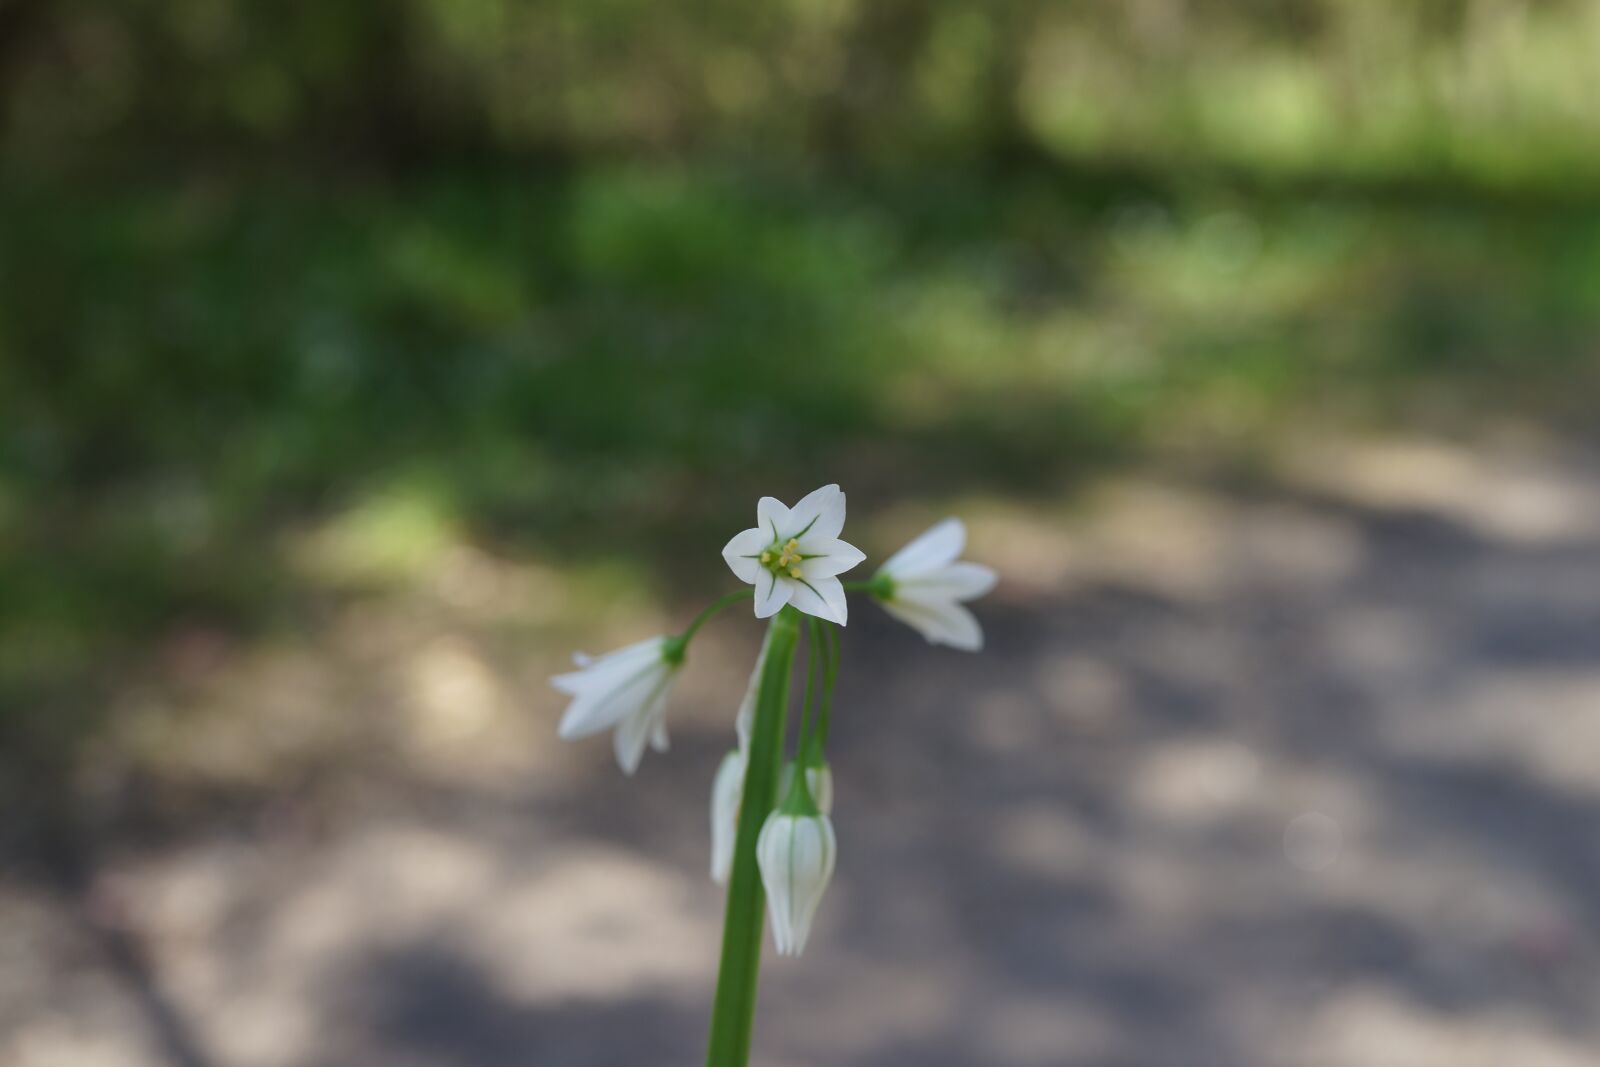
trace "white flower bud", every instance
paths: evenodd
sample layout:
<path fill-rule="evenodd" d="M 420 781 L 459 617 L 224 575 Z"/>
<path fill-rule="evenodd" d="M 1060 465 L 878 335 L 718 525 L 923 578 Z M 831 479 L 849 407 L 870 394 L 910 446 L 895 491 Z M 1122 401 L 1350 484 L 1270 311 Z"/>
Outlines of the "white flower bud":
<path fill-rule="evenodd" d="M 836 854 L 836 839 L 830 820 L 825 816 L 788 815 L 774 812 L 767 820 L 758 839 L 757 857 L 768 900 L 769 916 L 777 950 L 781 955 L 798 956 L 803 951 L 815 913 L 834 870 Z"/>
<path fill-rule="evenodd" d="M 725 756 L 715 775 L 711 800 L 711 830 L 712 840 L 711 877 L 719 885 L 726 884 L 731 874 L 737 832 L 738 810 L 741 802 L 746 760 L 741 751 L 735 750 Z"/>

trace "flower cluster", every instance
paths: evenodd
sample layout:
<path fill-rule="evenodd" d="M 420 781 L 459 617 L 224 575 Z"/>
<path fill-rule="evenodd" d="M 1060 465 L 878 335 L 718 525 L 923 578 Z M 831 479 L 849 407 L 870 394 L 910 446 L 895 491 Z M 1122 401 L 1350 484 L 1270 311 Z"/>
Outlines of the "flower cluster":
<path fill-rule="evenodd" d="M 861 551 L 841 539 L 846 511 L 845 494 L 834 484 L 808 494 L 791 508 L 769 496 L 758 501 L 755 526 L 732 537 L 721 554 L 736 577 L 753 588 L 715 603 L 681 635 L 653 637 L 598 658 L 576 657 L 578 669 L 552 678 L 552 685 L 573 698 L 560 722 L 559 735 L 569 740 L 613 729 L 616 758 L 626 775 L 636 772 L 646 747 L 667 750 L 666 701 L 693 635 L 712 614 L 740 598 L 753 598 L 755 617 L 768 620 L 787 610 L 810 616 L 804 705 L 794 759 L 770 765 L 756 759 L 753 738 L 765 727 L 771 751 L 781 760 L 789 667 L 795 653 L 797 627 L 791 626 L 777 674 L 771 671 L 777 620 L 769 630 L 734 722 L 738 745 L 722 759 L 713 780 L 710 815 L 712 879 L 738 892 L 741 864 L 753 864 L 765 889 L 772 935 L 780 954 L 798 955 L 806 944 L 813 918 L 834 870 L 837 847 L 833 821 L 833 774 L 825 758 L 838 653 L 836 627 L 848 623 L 847 585 L 839 578 L 866 559 Z M 974 652 L 982 647 L 983 631 L 965 603 L 988 592 L 996 582 L 992 569 L 959 559 L 967 536 L 961 521 L 947 518 L 890 556 L 870 581 L 851 583 L 931 642 Z M 740 814 L 760 818 L 760 832 L 740 856 Z M 746 796 L 746 783 L 760 781 L 768 796 Z"/>

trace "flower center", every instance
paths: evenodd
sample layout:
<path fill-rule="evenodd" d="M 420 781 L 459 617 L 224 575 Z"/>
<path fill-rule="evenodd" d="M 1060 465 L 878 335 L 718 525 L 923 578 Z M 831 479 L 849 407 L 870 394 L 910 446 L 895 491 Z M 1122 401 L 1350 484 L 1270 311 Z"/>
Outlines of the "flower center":
<path fill-rule="evenodd" d="M 766 550 L 762 552 L 759 558 L 760 562 L 776 575 L 786 575 L 791 578 L 798 579 L 803 575 L 801 564 L 803 557 L 800 551 L 797 538 L 791 538 L 781 544 L 776 541 Z"/>

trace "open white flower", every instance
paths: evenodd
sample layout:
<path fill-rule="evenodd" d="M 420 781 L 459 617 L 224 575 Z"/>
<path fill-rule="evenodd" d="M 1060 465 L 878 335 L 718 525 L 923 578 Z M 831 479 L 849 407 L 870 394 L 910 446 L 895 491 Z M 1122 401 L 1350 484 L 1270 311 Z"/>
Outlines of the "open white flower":
<path fill-rule="evenodd" d="M 959 519 L 951 518 L 938 523 L 892 556 L 879 570 L 872 583 L 873 593 L 888 612 L 920 632 L 930 643 L 978 652 L 983 646 L 983 633 L 974 615 L 960 603 L 989 593 L 997 581 L 995 572 L 986 566 L 957 560 L 965 545 L 966 529 Z"/>
<path fill-rule="evenodd" d="M 770 921 L 777 950 L 782 955 L 799 956 L 804 949 L 815 913 L 834 870 L 836 855 L 836 837 L 830 820 L 824 815 L 789 815 L 774 812 L 763 826 L 757 845 L 757 858 L 768 900 Z"/>
<path fill-rule="evenodd" d="M 755 585 L 755 616 L 766 619 L 791 603 L 799 610 L 844 626 L 847 618 L 847 600 L 837 576 L 860 563 L 865 557 L 858 549 L 839 539 L 845 518 L 846 496 L 835 483 L 810 493 L 791 509 L 772 497 L 762 497 L 757 506 L 758 525 L 733 537 L 723 549 L 723 556 L 739 580 Z"/>
<path fill-rule="evenodd" d="M 561 739 L 570 740 L 614 728 L 614 748 L 619 765 L 629 776 L 637 770 L 647 744 L 662 752 L 668 748 L 665 714 L 667 695 L 682 660 L 681 646 L 660 635 L 593 659 L 579 652 L 573 657 L 580 669 L 551 678 L 553 687 L 573 697 L 557 730 Z"/>

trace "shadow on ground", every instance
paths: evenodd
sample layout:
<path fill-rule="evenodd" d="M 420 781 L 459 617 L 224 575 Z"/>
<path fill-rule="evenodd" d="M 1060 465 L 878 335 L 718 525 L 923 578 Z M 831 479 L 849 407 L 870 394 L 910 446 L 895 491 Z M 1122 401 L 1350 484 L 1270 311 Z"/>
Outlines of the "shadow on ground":
<path fill-rule="evenodd" d="M 770 963 L 757 1036 L 762 1064 L 1415 1067 L 1468 1063 L 1584 1064 L 1599 1037 L 1591 1008 L 1600 992 L 1600 754 L 1600 494 L 1588 458 L 1500 459 L 1482 452 L 1404 449 L 1312 465 L 1312 475 L 1249 491 L 1155 479 L 1109 484 L 1073 519 L 1004 504 L 973 516 L 973 553 L 999 564 L 1007 579 L 982 612 L 991 646 L 980 658 L 931 649 L 863 604 L 849 627 L 835 748 L 841 868 L 805 959 Z M 429 620 L 394 639 L 393 659 L 427 662 L 448 629 L 454 708 L 485 702 L 491 710 L 444 733 L 356 735 L 368 753 L 296 792 L 271 785 L 253 802 L 136 846 L 112 837 L 71 893 L 14 878 L 3 905 L 17 940 L 0 958 L 0 1046 L 18 1067 L 176 1064 L 180 1067 L 688 1063 L 700 1057 L 721 904 L 706 879 L 705 795 L 757 631 L 728 623 L 699 655 L 675 714 L 674 750 L 623 780 L 601 742 L 556 749 L 548 734 L 559 707 L 532 666 L 503 654 L 495 634 Z M 353 677 L 337 635 L 315 649 L 351 699 L 397 731 L 429 685 L 427 672 Z"/>

